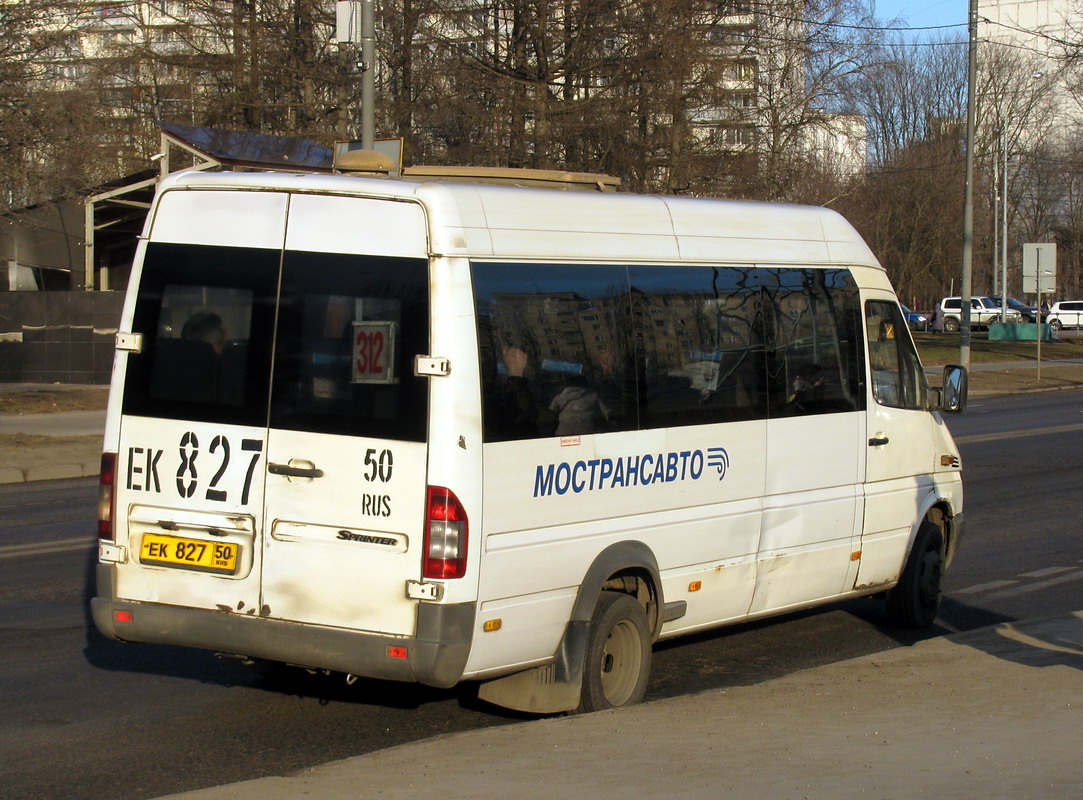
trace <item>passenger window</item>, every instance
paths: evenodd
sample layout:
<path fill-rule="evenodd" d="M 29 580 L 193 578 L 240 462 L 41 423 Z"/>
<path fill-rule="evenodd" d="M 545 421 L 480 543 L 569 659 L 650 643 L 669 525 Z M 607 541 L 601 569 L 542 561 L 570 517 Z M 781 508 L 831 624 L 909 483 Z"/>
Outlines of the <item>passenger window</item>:
<path fill-rule="evenodd" d="M 877 403 L 884 406 L 916 410 L 926 410 L 928 396 L 927 383 L 917 355 L 898 306 L 887 301 L 867 301 L 866 306 L 866 318 L 873 396 Z"/>
<path fill-rule="evenodd" d="M 278 258 L 277 251 L 240 248 L 161 244 L 148 245 L 132 330 L 143 335 L 142 349 L 129 357 L 124 399 L 124 413 L 175 419 L 208 420 L 262 426 L 266 424 L 266 407 Z"/>
<path fill-rule="evenodd" d="M 286 251 L 284 259 L 272 389 L 270 426 L 275 428 L 424 442 L 427 426 L 427 379 L 413 375 L 413 356 L 428 353 L 428 318 L 427 265 L 424 260 Z"/>
<path fill-rule="evenodd" d="M 538 265 L 479 263 L 473 265 L 484 395 L 485 441 L 503 441 L 559 435 L 575 435 L 637 429 L 635 381 L 627 334 L 629 310 L 626 268 L 609 266 L 585 268 L 569 265 Z"/>
<path fill-rule="evenodd" d="M 764 291 L 769 299 L 771 309 L 768 362 L 770 393 L 770 416 L 775 417 L 856 411 L 865 409 L 863 346 L 861 340 L 859 295 L 851 275 L 845 270 L 787 269 L 769 272 Z"/>
<path fill-rule="evenodd" d="M 646 428 L 678 426 L 764 418 L 767 408 L 760 282 L 761 271 L 751 267 L 683 267 L 661 268 L 633 267 L 629 271 L 637 369 L 640 376 L 640 424 Z"/>

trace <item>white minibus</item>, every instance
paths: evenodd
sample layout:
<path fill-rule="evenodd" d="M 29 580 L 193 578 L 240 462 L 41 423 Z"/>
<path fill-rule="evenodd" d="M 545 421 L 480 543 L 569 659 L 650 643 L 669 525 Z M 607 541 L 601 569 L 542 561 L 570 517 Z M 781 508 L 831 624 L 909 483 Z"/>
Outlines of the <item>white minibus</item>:
<path fill-rule="evenodd" d="M 114 640 L 181 645 L 357 676 L 445 687 L 476 680 L 483 700 L 536 714 L 620 707 L 643 698 L 655 641 L 852 597 L 877 595 L 891 621 L 910 628 L 931 625 L 963 525 L 960 455 L 940 414 L 965 405 L 966 371 L 946 367 L 943 388 L 930 390 L 887 274 L 846 220 L 824 208 L 496 185 L 349 175 L 188 171 L 163 179 L 140 241 L 117 342 L 103 457 L 95 624 Z"/>

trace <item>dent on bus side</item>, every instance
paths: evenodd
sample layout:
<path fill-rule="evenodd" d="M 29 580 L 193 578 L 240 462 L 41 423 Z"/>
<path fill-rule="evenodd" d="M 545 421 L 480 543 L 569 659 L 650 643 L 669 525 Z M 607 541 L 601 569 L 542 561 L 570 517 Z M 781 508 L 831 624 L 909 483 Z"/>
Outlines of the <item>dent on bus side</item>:
<path fill-rule="evenodd" d="M 934 396 L 930 405 L 937 410 L 947 413 L 960 413 L 965 410 L 968 391 L 968 374 L 965 367 L 958 365 L 945 365 L 943 372 L 942 386 L 930 389 Z"/>

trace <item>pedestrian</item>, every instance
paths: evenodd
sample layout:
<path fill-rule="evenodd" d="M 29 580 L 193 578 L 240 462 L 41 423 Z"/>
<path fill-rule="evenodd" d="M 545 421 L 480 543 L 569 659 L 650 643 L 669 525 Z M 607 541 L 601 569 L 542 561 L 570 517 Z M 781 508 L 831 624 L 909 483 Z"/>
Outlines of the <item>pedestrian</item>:
<path fill-rule="evenodd" d="M 944 333 L 944 314 L 941 305 L 937 303 L 934 311 L 931 329 L 933 333 Z"/>

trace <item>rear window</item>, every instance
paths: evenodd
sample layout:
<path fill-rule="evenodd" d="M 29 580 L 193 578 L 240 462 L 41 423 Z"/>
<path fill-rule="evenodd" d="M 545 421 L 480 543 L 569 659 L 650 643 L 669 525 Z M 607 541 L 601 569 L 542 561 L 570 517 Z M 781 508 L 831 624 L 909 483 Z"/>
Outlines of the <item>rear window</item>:
<path fill-rule="evenodd" d="M 147 248 L 132 328 L 143 337 L 141 352 L 129 356 L 125 385 L 124 412 L 133 415 L 262 426 L 265 422 L 280 252 L 262 249 L 151 243 Z"/>
<path fill-rule="evenodd" d="M 142 352 L 130 355 L 124 397 L 125 414 L 318 432 L 424 441 L 426 428 L 427 381 L 412 375 L 413 356 L 428 352 L 427 266 L 425 260 L 195 245 L 151 244 L 147 250 L 132 330 L 143 335 Z"/>

